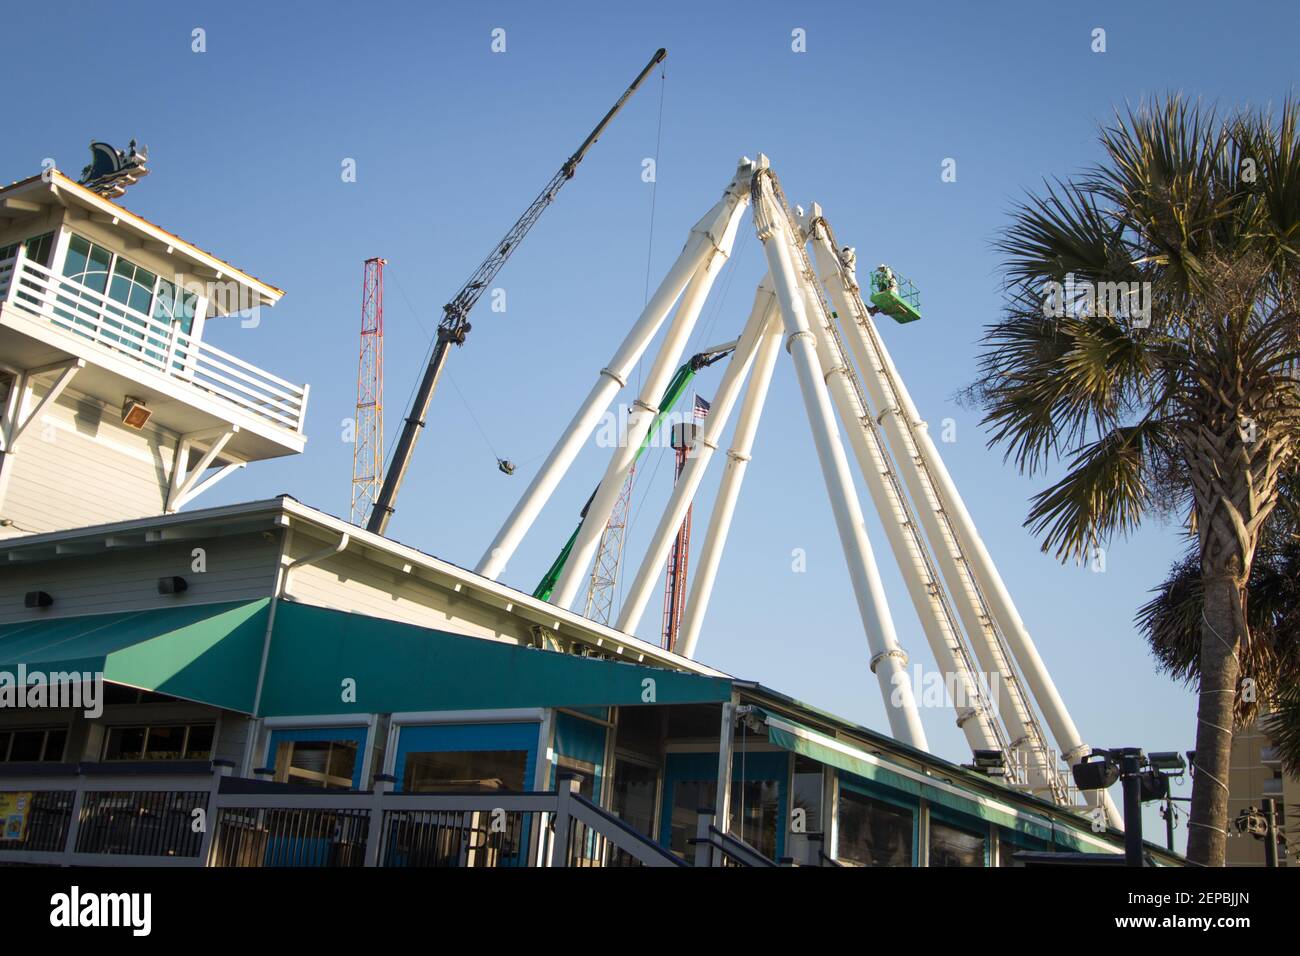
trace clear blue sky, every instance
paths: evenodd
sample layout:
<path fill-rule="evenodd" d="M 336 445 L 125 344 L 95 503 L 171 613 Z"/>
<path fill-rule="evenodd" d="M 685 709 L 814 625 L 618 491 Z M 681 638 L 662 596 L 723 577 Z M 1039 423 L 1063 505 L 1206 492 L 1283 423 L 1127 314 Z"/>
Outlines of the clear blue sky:
<path fill-rule="evenodd" d="M 952 401 L 974 372 L 980 328 L 998 314 L 998 261 L 991 244 L 1022 191 L 1097 160 L 1094 131 L 1116 105 L 1174 89 L 1228 106 L 1276 102 L 1292 89 L 1297 13 L 1290 5 L 1261 3 L 929 4 L 475 3 L 281 3 L 127 4 L 106 17 L 101 4 L 19 5 L 7 13 L 6 72 L 21 84 L 0 143 L 0 178 L 30 176 L 47 156 L 76 176 L 92 139 L 148 143 L 153 173 L 125 197 L 127 206 L 289 292 L 255 330 L 215 321 L 208 336 L 224 348 L 313 389 L 305 456 L 251 467 L 202 499 L 202 506 L 287 492 L 335 514 L 346 514 L 352 460 L 340 423 L 353 414 L 362 259 L 380 254 L 391 261 L 387 304 L 388 434 L 392 442 L 440 308 L 658 46 L 668 47 L 655 233 L 650 255 L 652 284 L 677 254 L 690 226 L 716 199 L 741 154 L 768 153 L 792 202 L 821 201 L 841 240 L 858 247 L 861 262 L 887 261 L 922 288 L 923 322 L 881 329 L 922 413 L 933 424 L 954 418 L 958 441 L 939 446 L 1086 739 L 1098 745 L 1187 750 L 1193 741 L 1194 695 L 1157 675 L 1131 616 L 1184 545 L 1178 529 L 1153 525 L 1109 550 L 1104 574 L 1054 562 L 1022 526 L 1029 497 L 1044 481 L 1023 479 L 986 445 L 976 415 Z M 661 84 L 656 77 L 633 99 L 500 277 L 509 311 L 479 311 L 469 345 L 455 354 L 390 530 L 397 539 L 472 567 L 644 301 L 651 196 L 640 162 L 654 153 Z M 792 371 L 782 356 L 699 655 L 703 660 L 878 728 L 886 725 Z M 508 583 L 530 591 L 564 539 L 604 463 L 602 450 L 589 446 L 505 574 Z M 723 275 L 694 346 L 735 335 L 764 267 L 751 234 Z M 642 469 L 630 548 L 637 560 L 669 486 L 670 464 L 651 455 Z M 901 639 L 916 661 L 931 661 L 879 527 L 868 516 Z M 947 710 L 922 714 L 934 750 L 961 759 L 965 745 Z M 489 445 L 521 465 L 513 479 L 497 473 Z M 791 549 L 807 550 L 807 573 L 791 573 Z M 506 29 L 507 52 L 490 52 L 490 30 Z M 807 53 L 791 52 L 792 29 L 806 29 Z M 943 159 L 957 160 L 957 182 L 940 182 Z M 193 28 L 206 29 L 207 53 L 191 52 Z M 341 181 L 343 159 L 356 159 L 358 182 Z M 1106 29 L 1106 53 L 1090 51 L 1095 27 Z M 707 397 L 721 372 L 716 368 L 697 381 Z M 658 612 L 647 613 L 643 636 L 657 634 Z M 716 472 L 697 502 L 711 503 Z"/>

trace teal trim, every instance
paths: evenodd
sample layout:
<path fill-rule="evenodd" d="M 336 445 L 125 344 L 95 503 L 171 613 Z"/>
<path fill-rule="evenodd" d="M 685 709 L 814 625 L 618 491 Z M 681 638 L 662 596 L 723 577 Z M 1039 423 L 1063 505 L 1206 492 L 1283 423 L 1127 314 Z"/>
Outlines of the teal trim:
<path fill-rule="evenodd" d="M 361 777 L 369 730 L 368 726 L 344 727 L 281 728 L 273 730 L 269 738 L 263 762 L 264 767 L 273 766 L 277 748 L 280 743 L 304 741 L 355 741 L 358 745 L 351 786 L 353 790 L 360 790 L 362 786 Z"/>
<path fill-rule="evenodd" d="M 743 753 L 738 747 L 733 753 L 731 780 L 749 782 L 773 779 L 778 782 L 776 841 L 776 855 L 779 859 L 784 853 L 788 813 L 789 754 L 768 751 Z M 673 802 L 676 785 L 683 781 L 717 782 L 719 754 L 715 753 L 668 753 L 665 758 L 663 793 L 659 831 L 661 845 L 666 848 L 670 846 Z"/>
<path fill-rule="evenodd" d="M 245 713 L 253 712 L 256 682 L 267 625 L 269 598 L 255 601 L 181 605 L 149 610 L 38 620 L 0 626 L 0 670 L 16 673 L 21 664 L 28 672 L 102 672 L 105 680 Z"/>
<path fill-rule="evenodd" d="M 299 714 L 401 712 L 538 707 L 601 707 L 644 704 L 643 695 L 653 682 L 655 704 L 720 702 L 730 698 L 730 680 L 632 664 L 586 658 L 466 636 L 355 614 L 284 601 L 278 604 L 259 716 L 291 716 Z M 340 703 L 340 687 L 347 678 L 356 680 L 356 701 Z"/>
<path fill-rule="evenodd" d="M 941 785 L 937 782 L 931 783 L 886 766 L 884 758 L 872 758 L 849 743 L 834 740 L 786 718 L 769 715 L 796 729 L 797 733 L 769 723 L 768 736 L 772 743 L 919 800 L 924 799 L 929 803 L 958 813 L 1046 839 L 1051 839 L 1053 824 L 1049 818 L 1016 809 L 1003 800 L 972 792 L 968 795 L 954 791 L 956 784 Z"/>
<path fill-rule="evenodd" d="M 526 751 L 527 755 L 524 776 L 524 791 L 532 791 L 536 768 L 539 723 L 534 722 L 486 723 L 444 724 L 421 726 L 403 726 L 399 729 L 396 760 L 394 766 L 395 790 L 402 790 L 406 758 L 411 753 L 493 751 Z"/>

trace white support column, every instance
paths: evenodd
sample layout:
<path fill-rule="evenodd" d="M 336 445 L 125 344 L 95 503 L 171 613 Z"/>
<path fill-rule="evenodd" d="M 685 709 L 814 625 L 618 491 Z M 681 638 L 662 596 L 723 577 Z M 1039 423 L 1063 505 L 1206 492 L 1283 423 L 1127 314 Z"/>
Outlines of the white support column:
<path fill-rule="evenodd" d="M 585 517 L 551 599 L 559 607 L 570 607 L 588 576 L 587 571 L 595 555 L 601 537 L 641 445 L 659 412 L 658 403 L 681 361 L 683 351 L 715 280 L 729 256 L 747 202 L 746 198 L 734 206 L 718 243 L 689 283 L 654 361 L 642 384 L 641 391 L 630 412 L 625 432 L 620 435 L 597 491 L 587 508 Z"/>
<path fill-rule="evenodd" d="M 703 622 L 717 575 L 739 494 L 751 455 L 754 439 L 778 355 L 783 334 L 783 325 L 771 286 L 760 287 L 760 295 L 765 294 L 771 301 L 774 312 L 770 317 L 754 361 L 719 487 L 689 593 L 679 637 L 680 653 L 691 660 L 695 657 Z"/>
<path fill-rule="evenodd" d="M 899 645 L 847 461 L 816 354 L 815 338 L 809 327 L 801 286 L 801 270 L 794 262 L 801 241 L 792 235 L 784 203 L 774 193 L 770 172 L 761 179 L 761 194 L 753 197 L 756 224 L 776 290 L 788 337 L 787 343 L 795 368 L 867 640 L 872 654 L 871 666 L 880 685 L 892 736 L 910 745 L 926 751 L 928 746 L 906 670 L 906 655 Z"/>
<path fill-rule="evenodd" d="M 725 429 L 740 393 L 743 382 L 752 365 L 760 339 L 773 318 L 776 302 L 766 278 L 757 291 L 752 310 L 715 394 L 705 425 L 689 452 L 685 466 L 675 482 L 672 492 L 624 602 L 616 625 L 618 630 L 631 634 L 635 632 L 678 532 Z"/>
<path fill-rule="evenodd" d="M 893 467 L 868 415 L 837 336 L 816 289 L 805 288 L 805 300 L 817 339 L 817 354 L 832 399 L 891 546 L 909 594 L 935 658 L 946 679 L 945 687 L 953 687 L 960 700 L 956 702 L 958 723 L 973 750 L 1005 750 L 992 724 L 992 706 L 985 706 L 983 691 L 960 643 L 960 637 L 945 614 L 939 589 L 941 585 L 931 574 L 922 551 L 923 546 L 902 496 L 902 489 L 894 483 Z"/>
<path fill-rule="evenodd" d="M 631 371 L 661 326 L 668 313 L 702 263 L 712 257 L 736 212 L 747 200 L 753 163 L 743 157 L 735 175 L 718 203 L 694 226 L 682 251 L 607 367 L 601 370 L 597 381 L 475 568 L 476 572 L 492 579 L 498 578 L 618 391 L 626 384 Z"/>
<path fill-rule="evenodd" d="M 862 371 L 870 398 L 880 408 L 879 418 L 891 444 L 898 449 L 899 466 L 925 525 L 977 656 L 986 671 L 1004 674 L 1004 704 L 999 713 L 1012 733 L 1026 734 L 1035 721 L 1018 689 L 1020 684 L 990 627 L 995 626 L 1005 640 L 1067 763 L 1076 762 L 1091 749 L 1084 744 L 1020 618 L 959 494 L 883 342 L 866 312 L 854 276 L 842 277 L 839 254 L 826 230 L 815 230 L 812 239 L 820 273 L 847 330 L 848 345 Z M 1105 790 L 1087 793 L 1088 803 L 1103 805 L 1112 824 L 1119 825 L 1120 815 Z M 987 601 L 990 620 L 985 617 L 983 601 Z"/>

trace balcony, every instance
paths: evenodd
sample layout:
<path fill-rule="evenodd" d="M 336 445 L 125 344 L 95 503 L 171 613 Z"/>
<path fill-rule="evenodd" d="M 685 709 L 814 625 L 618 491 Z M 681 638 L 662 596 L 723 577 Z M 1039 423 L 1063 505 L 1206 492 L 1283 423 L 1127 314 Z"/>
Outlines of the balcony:
<path fill-rule="evenodd" d="M 147 401 L 159 424 L 184 435 L 226 423 L 238 426 L 241 433 L 229 449 L 247 460 L 301 452 L 309 386 L 289 382 L 185 333 L 178 323 L 167 324 L 25 258 L 21 249 L 16 256 L 0 261 L 0 356 L 28 369 L 79 357 L 87 364 L 76 385 L 112 402 L 130 394 Z"/>

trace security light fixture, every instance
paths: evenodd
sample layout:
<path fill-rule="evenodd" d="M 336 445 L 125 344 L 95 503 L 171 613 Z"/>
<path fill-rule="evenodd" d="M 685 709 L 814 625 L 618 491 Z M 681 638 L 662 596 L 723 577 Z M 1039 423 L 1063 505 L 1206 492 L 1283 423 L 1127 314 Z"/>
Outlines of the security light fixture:
<path fill-rule="evenodd" d="M 1180 753 L 1176 752 L 1154 752 L 1149 755 L 1148 761 L 1152 769 L 1162 773 L 1180 777 L 1186 771 L 1186 763 Z"/>
<path fill-rule="evenodd" d="M 26 592 L 24 602 L 26 608 L 45 608 L 50 607 L 53 603 L 53 598 L 49 593 L 38 590 Z"/>
<path fill-rule="evenodd" d="M 1114 784 L 1119 778 L 1120 773 L 1118 763 L 1106 751 L 1096 751 L 1079 763 L 1073 765 L 1072 770 L 1076 785 L 1082 790 L 1103 790 Z"/>
<path fill-rule="evenodd" d="M 157 583 L 158 593 L 163 595 L 184 593 L 187 590 L 188 584 L 185 578 L 178 576 L 165 576 L 159 578 Z"/>
<path fill-rule="evenodd" d="M 141 400 L 129 396 L 125 398 L 122 410 L 122 423 L 128 427 L 138 430 L 142 429 L 151 417 L 152 413 Z"/>

